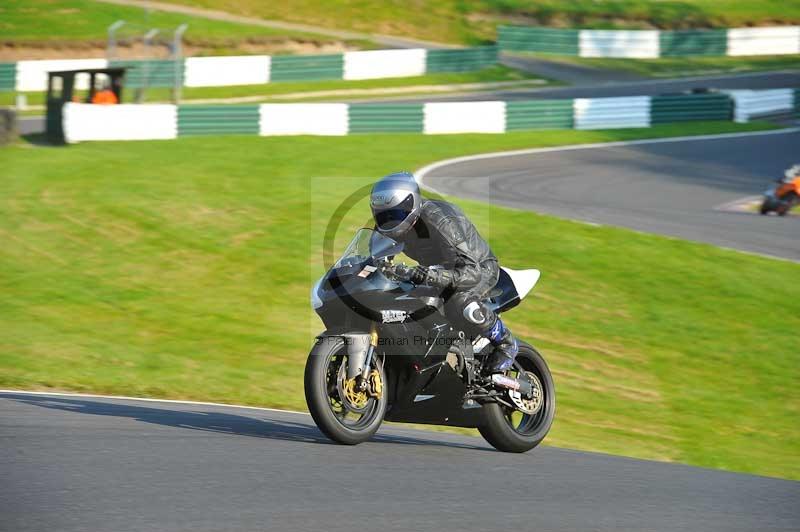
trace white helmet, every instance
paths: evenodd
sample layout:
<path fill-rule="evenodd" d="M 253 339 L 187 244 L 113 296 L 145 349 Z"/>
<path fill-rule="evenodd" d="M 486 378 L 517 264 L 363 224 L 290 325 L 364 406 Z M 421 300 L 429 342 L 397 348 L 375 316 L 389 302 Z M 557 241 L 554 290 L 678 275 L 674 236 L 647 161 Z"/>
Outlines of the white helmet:
<path fill-rule="evenodd" d="M 787 180 L 791 180 L 795 178 L 796 177 L 800 176 L 800 164 L 795 164 L 786 170 L 784 174 Z"/>

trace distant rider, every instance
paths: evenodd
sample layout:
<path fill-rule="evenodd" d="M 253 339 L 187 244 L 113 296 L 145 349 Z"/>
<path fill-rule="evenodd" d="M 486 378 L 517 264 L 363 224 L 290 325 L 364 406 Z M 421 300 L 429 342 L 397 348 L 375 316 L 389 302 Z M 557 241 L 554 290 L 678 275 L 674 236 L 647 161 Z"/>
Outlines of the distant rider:
<path fill-rule="evenodd" d="M 777 180 L 780 182 L 786 184 L 792 183 L 796 179 L 800 178 L 800 164 L 796 164 L 785 170 L 783 179 Z"/>
<path fill-rule="evenodd" d="M 413 175 L 405 172 L 386 175 L 373 186 L 370 199 L 372 212 L 377 231 L 404 244 L 403 252 L 420 264 L 412 268 L 399 264 L 393 267 L 395 275 L 404 280 L 435 287 L 441 290 L 445 299 L 445 312 L 449 320 L 468 334 L 486 337 L 496 349 L 488 367 L 490 373 L 502 372 L 510 368 L 518 352 L 518 342 L 499 317 L 484 302 L 488 292 L 497 284 L 499 273 L 498 261 L 489 246 L 459 207 L 445 201 L 424 199 Z"/>

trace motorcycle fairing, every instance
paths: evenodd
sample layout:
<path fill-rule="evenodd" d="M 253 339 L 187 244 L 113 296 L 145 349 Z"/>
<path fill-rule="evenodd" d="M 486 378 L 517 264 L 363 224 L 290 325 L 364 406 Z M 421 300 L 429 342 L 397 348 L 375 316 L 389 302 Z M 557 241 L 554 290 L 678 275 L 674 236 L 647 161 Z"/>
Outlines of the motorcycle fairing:
<path fill-rule="evenodd" d="M 489 293 L 489 306 L 496 312 L 504 312 L 518 305 L 523 298 L 529 293 L 538 281 L 540 275 L 540 271 L 535 269 L 521 270 L 515 270 L 501 266 L 499 274 L 498 281 L 495 286 Z"/>

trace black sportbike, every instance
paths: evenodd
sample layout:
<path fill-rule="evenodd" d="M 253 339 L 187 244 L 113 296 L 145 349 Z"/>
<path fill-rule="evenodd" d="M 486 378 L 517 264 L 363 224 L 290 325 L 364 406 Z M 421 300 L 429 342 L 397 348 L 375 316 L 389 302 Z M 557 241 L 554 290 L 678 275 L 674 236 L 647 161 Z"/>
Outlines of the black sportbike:
<path fill-rule="evenodd" d="M 500 451 L 524 452 L 541 443 L 551 427 L 555 411 L 555 394 L 552 376 L 542 356 L 529 344 L 521 342 L 513 368 L 504 374 L 484 375 L 482 365 L 487 362 L 494 348 L 483 338 L 472 340 L 451 326 L 443 313 L 444 298 L 436 289 L 399 280 L 393 275 L 394 257 L 402 252 L 402 245 L 370 229 L 360 229 L 341 257 L 311 290 L 312 305 L 327 329 L 317 337 L 306 364 L 304 382 L 306 401 L 313 419 L 322 432 L 334 441 L 352 445 L 368 440 L 378 429 L 383 420 L 477 428 L 486 440 Z M 539 279 L 539 270 L 517 271 L 501 268 L 499 282 L 490 293 L 488 302 L 497 313 L 515 307 Z"/>

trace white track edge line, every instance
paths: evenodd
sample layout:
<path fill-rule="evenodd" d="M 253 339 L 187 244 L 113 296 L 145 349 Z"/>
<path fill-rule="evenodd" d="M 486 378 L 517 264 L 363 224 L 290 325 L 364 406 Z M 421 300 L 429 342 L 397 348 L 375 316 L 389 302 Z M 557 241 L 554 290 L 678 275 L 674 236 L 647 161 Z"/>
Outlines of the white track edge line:
<path fill-rule="evenodd" d="M 193 405 L 224 407 L 286 413 L 306 415 L 311 415 L 307 412 L 262 407 L 210 402 L 183 400 L 136 397 L 68 392 L 29 391 L 25 390 L 0 389 L 0 394 L 18 394 L 42 396 L 49 396 L 78 397 L 110 399 L 149 402 L 156 402 Z"/>
<path fill-rule="evenodd" d="M 751 136 L 785 134 L 800 132 L 800 126 L 775 130 L 715 134 L 697 135 L 618 141 L 537 148 L 484 153 L 441 160 L 427 165 L 417 170 L 414 174 L 419 185 L 434 192 L 442 193 L 434 188 L 424 183 L 425 176 L 435 170 L 448 165 L 487 159 L 523 155 L 590 149 L 597 149 L 613 147 L 704 140 L 711 140 L 750 137 Z"/>
<path fill-rule="evenodd" d="M 414 174 L 416 180 L 420 187 L 441 195 L 452 195 L 435 188 L 424 182 L 425 176 L 436 169 L 453 164 L 502 157 L 587 149 L 593 149 L 634 145 L 664 143 L 697 140 L 713 140 L 731 138 L 738 138 L 762 135 L 787 134 L 800 132 L 800 126 L 774 130 L 748 132 L 671 137 L 625 141 L 616 141 L 603 143 L 583 144 L 493 152 L 452 158 L 439 161 L 429 164 L 417 170 Z M 768 254 L 744 250 L 721 245 L 709 244 L 718 248 L 739 253 L 792 263 L 800 263 L 800 261 Z M 707 244 L 709 243 L 685 239 L 668 235 L 660 235 L 669 238 Z M 644 234 L 654 234 L 630 228 L 625 228 L 636 232 Z M 583 223 L 588 223 L 581 220 L 569 218 L 562 219 Z M 594 224 L 600 226 L 605 224 Z"/>

